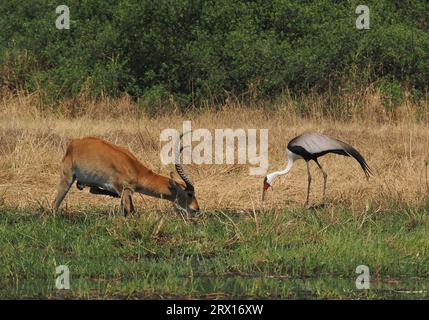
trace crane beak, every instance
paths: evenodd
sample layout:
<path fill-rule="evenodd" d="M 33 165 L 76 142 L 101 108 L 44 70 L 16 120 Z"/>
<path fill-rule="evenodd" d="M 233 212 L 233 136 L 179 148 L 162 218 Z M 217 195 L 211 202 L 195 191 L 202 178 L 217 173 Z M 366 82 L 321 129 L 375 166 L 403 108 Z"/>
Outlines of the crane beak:
<path fill-rule="evenodd" d="M 265 198 L 265 194 L 268 189 L 271 185 L 266 181 L 266 178 L 265 178 L 263 187 L 262 196 L 262 200 L 263 202 Z"/>

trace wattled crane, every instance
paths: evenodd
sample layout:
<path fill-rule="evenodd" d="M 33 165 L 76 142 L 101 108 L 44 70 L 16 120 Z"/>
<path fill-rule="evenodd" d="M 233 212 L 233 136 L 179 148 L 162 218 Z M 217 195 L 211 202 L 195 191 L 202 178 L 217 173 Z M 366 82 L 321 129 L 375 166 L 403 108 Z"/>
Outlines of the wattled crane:
<path fill-rule="evenodd" d="M 324 180 L 323 195 L 325 195 L 327 180 L 327 174 L 319 163 L 318 158 L 328 153 L 333 153 L 345 156 L 351 156 L 358 161 L 365 174 L 368 179 L 372 174 L 371 170 L 362 155 L 354 148 L 350 145 L 334 138 L 318 133 L 304 133 L 292 139 L 288 144 L 286 150 L 286 154 L 288 161 L 287 166 L 284 170 L 270 173 L 264 179 L 262 199 L 263 201 L 267 190 L 278 177 L 287 174 L 292 168 L 294 161 L 301 159 L 306 160 L 308 180 L 306 203 L 304 204 L 308 205 L 311 182 L 311 177 L 309 163 L 310 159 L 314 161 L 322 172 Z"/>

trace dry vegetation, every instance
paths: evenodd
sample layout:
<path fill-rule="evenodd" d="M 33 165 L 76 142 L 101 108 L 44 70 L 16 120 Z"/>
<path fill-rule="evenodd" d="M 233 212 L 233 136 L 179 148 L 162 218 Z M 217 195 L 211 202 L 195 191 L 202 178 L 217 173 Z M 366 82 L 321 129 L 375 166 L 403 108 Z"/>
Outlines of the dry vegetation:
<path fill-rule="evenodd" d="M 167 127 L 181 130 L 182 120 L 192 120 L 193 129 L 207 128 L 214 132 L 214 128 L 269 128 L 269 171 L 283 169 L 286 164 L 284 150 L 289 139 L 305 131 L 319 131 L 349 142 L 362 153 L 375 173 L 375 177 L 367 181 L 356 162 L 349 158 L 332 155 L 324 157 L 321 162 L 329 174 L 326 203 L 333 206 L 341 205 L 361 211 L 369 206 L 376 209 L 405 204 L 416 205 L 426 200 L 428 192 L 427 167 L 429 136 L 427 116 L 428 105 L 423 103 L 420 107 L 406 101 L 393 112 L 387 114 L 376 91 L 350 97 L 344 97 L 344 114 L 351 114 L 347 120 L 337 120 L 333 117 L 319 115 L 326 100 L 319 97 L 308 97 L 309 114 L 304 117 L 296 116 L 296 105 L 293 100 L 281 102 L 266 112 L 253 106 L 245 108 L 238 103 L 232 102 L 220 110 L 190 112 L 184 115 L 165 115 L 152 118 L 145 116 L 127 96 L 114 100 L 106 99 L 96 102 L 85 99 L 64 102 L 56 112 L 39 107 L 37 95 L 6 93 L 2 94 L 0 109 L 0 204 L 23 207 L 41 206 L 46 207 L 53 199 L 58 179 L 61 158 L 70 139 L 85 136 L 97 136 L 127 147 L 145 164 L 157 172 L 167 176 L 174 166 L 162 166 L 159 155 L 161 144 L 159 138 L 160 132 Z M 254 210 L 284 207 L 300 207 L 304 204 L 306 188 L 306 174 L 304 162 L 298 162 L 287 177 L 279 179 L 268 194 L 267 201 L 262 206 L 260 198 L 263 176 L 248 176 L 248 167 L 244 165 L 207 165 L 189 168 L 195 182 L 200 205 L 205 210 Z M 118 208 L 118 200 L 106 197 L 90 195 L 87 190 L 80 191 L 73 186 L 64 203 L 65 207 L 76 209 L 91 206 L 102 206 L 111 213 Z M 156 209 L 170 210 L 171 206 L 168 202 L 136 195 L 135 202 L 140 212 Z M 314 181 L 310 201 L 316 204 L 321 203 L 322 177 L 316 167 L 312 165 Z M 417 109 L 421 117 L 417 120 Z"/>

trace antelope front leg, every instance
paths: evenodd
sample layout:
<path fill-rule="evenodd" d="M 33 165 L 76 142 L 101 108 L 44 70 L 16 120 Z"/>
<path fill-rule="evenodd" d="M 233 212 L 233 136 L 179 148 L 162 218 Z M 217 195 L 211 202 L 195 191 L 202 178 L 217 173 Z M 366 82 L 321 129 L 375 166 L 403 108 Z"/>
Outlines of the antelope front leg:
<path fill-rule="evenodd" d="M 122 193 L 121 198 L 121 210 L 124 214 L 125 218 L 129 213 L 134 213 L 134 206 L 132 200 L 132 196 L 133 192 L 131 189 L 127 188 L 125 188 Z"/>

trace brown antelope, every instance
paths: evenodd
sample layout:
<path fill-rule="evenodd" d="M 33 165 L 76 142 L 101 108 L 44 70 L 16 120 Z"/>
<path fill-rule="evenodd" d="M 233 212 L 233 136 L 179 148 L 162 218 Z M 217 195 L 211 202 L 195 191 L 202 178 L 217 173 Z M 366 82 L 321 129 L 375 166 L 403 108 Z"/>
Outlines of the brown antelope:
<path fill-rule="evenodd" d="M 154 197 L 166 199 L 174 203 L 177 209 L 189 212 L 195 212 L 200 209 L 196 198 L 193 184 L 185 172 L 180 161 L 176 161 L 175 167 L 178 174 L 182 179 L 184 183 L 174 181 L 171 173 L 171 178 L 159 175 L 144 166 L 131 152 L 124 148 L 95 137 L 88 137 L 72 140 L 69 144 L 62 162 L 61 176 L 57 195 L 52 205 L 55 211 L 57 210 L 75 180 L 77 187 L 81 190 L 88 185 L 91 193 L 121 198 L 121 208 L 126 215 L 135 211 L 132 201 L 132 193 L 137 192 Z M 178 160 L 182 148 L 176 156 Z"/>

